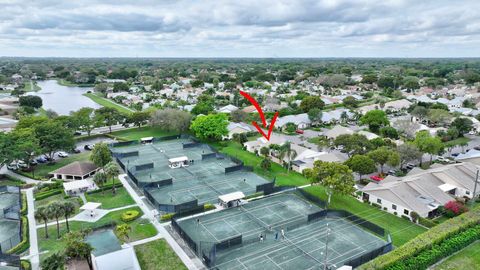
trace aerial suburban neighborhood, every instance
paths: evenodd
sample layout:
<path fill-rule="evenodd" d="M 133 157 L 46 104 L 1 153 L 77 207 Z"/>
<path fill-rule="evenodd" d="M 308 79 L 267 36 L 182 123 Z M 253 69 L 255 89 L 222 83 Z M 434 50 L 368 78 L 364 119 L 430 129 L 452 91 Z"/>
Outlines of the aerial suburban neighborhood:
<path fill-rule="evenodd" d="M 412 3 L 408 1 L 137 1 L 26 2 L 13 0 L 1 3 L 0 26 L 0 270 L 231 270 L 263 269 L 282 270 L 471 270 L 480 269 L 480 111 L 479 4 L 473 1 Z"/>

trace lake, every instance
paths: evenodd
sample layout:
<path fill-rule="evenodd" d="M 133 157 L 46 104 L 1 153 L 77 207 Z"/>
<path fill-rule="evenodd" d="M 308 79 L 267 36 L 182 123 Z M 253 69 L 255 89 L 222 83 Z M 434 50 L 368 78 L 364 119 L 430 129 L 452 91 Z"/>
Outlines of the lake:
<path fill-rule="evenodd" d="M 28 94 L 36 95 L 41 97 L 43 102 L 43 108 L 46 110 L 50 109 L 56 112 L 60 115 L 69 115 L 70 111 L 75 111 L 83 107 L 88 107 L 96 109 L 102 107 L 87 97 L 83 96 L 83 94 L 89 91 L 93 91 L 93 87 L 77 87 L 63 86 L 59 84 L 56 80 L 47 80 L 45 81 L 38 81 L 37 83 L 41 88 L 41 90 L 37 92 L 31 92 Z"/>

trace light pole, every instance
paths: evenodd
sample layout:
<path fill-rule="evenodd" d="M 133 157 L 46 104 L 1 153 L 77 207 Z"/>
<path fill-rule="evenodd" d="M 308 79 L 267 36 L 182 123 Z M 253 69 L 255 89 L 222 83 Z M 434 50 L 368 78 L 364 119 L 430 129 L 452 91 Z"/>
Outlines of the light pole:
<path fill-rule="evenodd" d="M 327 232 L 325 245 L 325 249 L 324 266 L 324 270 L 327 270 L 327 265 L 328 249 L 328 240 L 330 231 L 329 224 L 328 222 L 327 225 Z"/>
<path fill-rule="evenodd" d="M 475 200 L 477 187 L 479 175 L 479 170 L 477 170 L 475 180 L 474 188 L 473 193 L 471 205 L 472 204 L 476 201 Z"/>

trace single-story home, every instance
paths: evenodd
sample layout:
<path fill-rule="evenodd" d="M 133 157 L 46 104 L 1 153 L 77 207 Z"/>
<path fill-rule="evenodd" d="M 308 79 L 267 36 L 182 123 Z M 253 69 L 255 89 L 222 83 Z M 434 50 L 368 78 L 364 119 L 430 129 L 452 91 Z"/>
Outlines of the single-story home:
<path fill-rule="evenodd" d="M 399 99 L 401 100 L 389 101 L 391 102 L 386 102 L 384 107 L 382 109 L 378 104 L 374 104 L 365 106 L 358 108 L 358 111 L 364 114 L 369 111 L 372 110 L 379 109 L 383 110 L 387 110 L 395 112 L 406 110 L 411 106 L 412 102 L 406 99 Z"/>
<path fill-rule="evenodd" d="M 338 136 L 346 134 L 353 134 L 354 132 L 353 130 L 347 127 L 344 127 L 340 125 L 336 125 L 331 129 L 323 133 L 324 136 L 329 139 L 336 139 Z"/>
<path fill-rule="evenodd" d="M 271 140 L 267 140 L 263 137 L 257 138 L 256 140 L 252 141 L 245 142 L 244 145 L 245 146 L 247 151 L 254 153 L 258 152 L 262 147 L 268 147 L 273 144 L 282 145 L 287 141 L 287 139 L 281 135 L 274 133 L 272 133 L 270 139 Z"/>
<path fill-rule="evenodd" d="M 383 209 L 396 215 L 410 217 L 412 212 L 416 212 L 422 217 L 433 217 L 437 215 L 439 206 L 442 206 L 448 202 L 463 197 L 472 198 L 476 174 L 478 167 L 472 163 L 465 162 L 448 165 L 437 165 L 427 170 L 418 169 L 410 171 L 408 175 L 404 177 L 389 176 L 377 183 L 370 183 L 361 190 L 363 200 L 379 205 Z"/>
<path fill-rule="evenodd" d="M 251 126 L 241 122 L 240 123 L 230 122 L 228 126 L 227 125 L 228 135 L 223 138 L 226 139 L 232 139 L 234 134 L 246 133 L 249 132 L 254 131 Z"/>
<path fill-rule="evenodd" d="M 220 113 L 225 113 L 229 114 L 233 112 L 234 111 L 238 110 L 239 108 L 233 105 L 229 104 L 230 105 L 227 105 L 218 109 L 217 112 Z"/>
<path fill-rule="evenodd" d="M 75 161 L 50 173 L 53 178 L 63 180 L 69 181 L 74 180 L 79 180 L 86 179 L 93 176 L 100 168 L 90 162 L 85 162 Z"/>
<path fill-rule="evenodd" d="M 278 118 L 275 123 L 275 127 L 283 129 L 287 124 L 288 123 L 292 123 L 296 125 L 298 129 L 303 129 L 308 128 L 311 124 L 311 122 L 309 118 L 307 113 L 302 113 L 304 114 L 293 115 L 289 115 L 281 117 Z"/>

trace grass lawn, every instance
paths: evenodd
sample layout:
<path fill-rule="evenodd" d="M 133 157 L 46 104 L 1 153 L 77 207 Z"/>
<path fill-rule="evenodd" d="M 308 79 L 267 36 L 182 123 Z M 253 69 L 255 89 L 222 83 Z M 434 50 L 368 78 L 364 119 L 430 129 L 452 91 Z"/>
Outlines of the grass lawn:
<path fill-rule="evenodd" d="M 45 232 L 44 227 L 37 229 L 37 232 L 39 244 L 39 252 L 47 252 L 40 255 L 41 261 L 53 253 L 64 250 L 66 245 L 65 240 L 63 237 L 67 232 L 66 224 L 60 224 L 60 231 L 61 239 L 56 239 L 56 225 L 50 226 L 48 228 L 49 238 L 45 239 Z M 121 217 L 122 213 L 129 210 L 136 210 L 142 213 L 141 209 L 138 207 L 134 207 L 123 210 L 115 211 L 108 214 L 95 223 L 72 221 L 70 223 L 70 227 L 71 231 L 79 231 L 83 229 L 93 229 L 114 223 L 118 224 L 122 224 Z M 129 223 L 132 229 L 129 241 L 134 241 L 155 236 L 157 232 L 154 226 L 144 219 L 138 219 Z"/>
<path fill-rule="evenodd" d="M 260 164 L 263 159 L 262 157 L 257 156 L 254 154 L 242 149 L 241 145 L 237 142 L 231 141 L 226 141 L 227 146 L 222 147 L 219 143 L 212 145 L 217 148 L 220 152 L 239 159 L 243 161 L 245 165 L 253 167 L 255 172 L 260 175 L 270 180 L 276 177 L 276 185 L 290 185 L 299 186 L 311 183 L 307 179 L 300 174 L 294 171 L 289 172 L 279 164 L 272 162 L 270 171 L 266 171 L 261 168 Z"/>
<path fill-rule="evenodd" d="M 168 270 L 173 269 L 178 270 L 187 269 L 182 262 L 164 239 L 161 239 L 140 245 L 134 246 L 135 250 L 140 266 L 142 270 Z"/>
<path fill-rule="evenodd" d="M 116 137 L 120 139 L 129 140 L 139 140 L 144 137 L 159 137 L 173 135 L 178 134 L 175 132 L 169 132 L 157 127 L 143 127 L 139 128 L 135 128 L 124 130 L 113 132 L 111 134 Z"/>
<path fill-rule="evenodd" d="M 97 95 L 93 93 L 86 93 L 83 95 L 89 98 L 98 104 L 105 107 L 108 107 L 116 109 L 121 112 L 126 114 L 130 114 L 135 111 L 129 108 L 116 103 L 115 102 L 105 98 Z"/>
<path fill-rule="evenodd" d="M 83 203 L 81 199 L 76 197 L 69 197 L 68 199 L 64 199 L 65 194 L 61 192 L 61 194 L 54 195 L 41 200 L 36 200 L 34 201 L 35 209 L 36 209 L 41 206 L 46 206 L 51 203 L 54 202 L 72 201 L 75 205 L 75 212 L 71 216 L 78 214 L 80 210 L 79 209 Z"/>
<path fill-rule="evenodd" d="M 24 83 L 24 89 L 22 89 L 26 92 L 37 91 L 41 90 L 41 86 L 40 88 L 36 83 L 37 82 L 29 81 Z"/>
<path fill-rule="evenodd" d="M 18 171 L 18 173 L 30 178 L 39 179 L 47 179 L 50 172 L 69 164 L 75 161 L 88 161 L 91 152 L 84 152 L 77 154 L 70 154 L 70 156 L 66 158 L 60 158 L 56 159 L 55 163 L 52 164 L 48 163 L 38 164 L 35 169 L 34 174 L 31 172 Z"/>
<path fill-rule="evenodd" d="M 0 178 L 0 186 L 23 186 L 25 183 L 20 180 L 14 178 L 8 175 L 1 175 Z"/>
<path fill-rule="evenodd" d="M 451 256 L 438 265 L 431 269 L 437 270 L 441 270 L 474 269 L 478 269 L 480 262 L 480 240 L 474 243 L 463 249 L 459 252 Z"/>
<path fill-rule="evenodd" d="M 446 142 L 445 143 L 445 147 L 451 147 L 456 146 L 467 143 L 472 139 L 470 139 L 466 137 L 460 137 L 456 139 Z"/>
<path fill-rule="evenodd" d="M 135 202 L 128 193 L 124 187 L 116 188 L 116 194 L 114 195 L 111 189 L 103 192 L 98 192 L 89 194 L 85 194 L 86 198 L 88 202 L 97 202 L 102 203 L 101 209 L 111 209 L 125 206 L 134 204 Z"/>
<path fill-rule="evenodd" d="M 341 209 L 346 210 L 354 214 L 380 226 L 388 231 L 391 235 L 394 245 L 398 247 L 398 246 L 402 245 L 411 239 L 426 231 L 426 229 L 406 220 L 378 209 L 365 203 L 363 203 L 350 196 L 343 196 L 334 194 L 331 199 L 330 208 L 335 209 Z M 311 187 L 307 187 L 305 190 L 318 197 L 324 200 L 327 200 L 327 196 L 325 190 L 322 186 L 313 186 Z"/>

